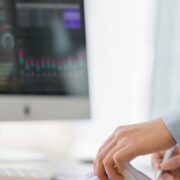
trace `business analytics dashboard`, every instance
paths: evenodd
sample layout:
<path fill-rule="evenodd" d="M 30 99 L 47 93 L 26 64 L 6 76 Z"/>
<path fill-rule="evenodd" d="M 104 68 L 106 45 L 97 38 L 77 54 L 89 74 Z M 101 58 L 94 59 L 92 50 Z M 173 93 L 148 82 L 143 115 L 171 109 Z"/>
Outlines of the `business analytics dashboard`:
<path fill-rule="evenodd" d="M 1 0 L 0 3 L 0 94 L 8 94 L 41 95 L 69 95 L 88 96 L 88 71 L 87 64 L 86 41 L 85 31 L 84 8 L 83 0 Z"/>

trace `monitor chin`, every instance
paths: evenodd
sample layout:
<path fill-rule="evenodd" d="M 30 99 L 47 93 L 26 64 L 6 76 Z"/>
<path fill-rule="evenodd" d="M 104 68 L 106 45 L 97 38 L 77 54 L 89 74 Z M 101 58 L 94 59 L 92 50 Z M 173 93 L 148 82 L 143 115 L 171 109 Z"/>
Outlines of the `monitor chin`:
<path fill-rule="evenodd" d="M 9 121 L 14 120 L 64 120 L 89 119 L 90 117 L 90 107 L 89 98 L 85 97 L 78 98 L 74 97 L 63 97 L 59 96 L 55 97 L 46 97 L 48 96 L 43 97 L 29 96 L 28 97 L 24 96 L 0 96 L 0 120 L 4 121 L 9 120 Z"/>

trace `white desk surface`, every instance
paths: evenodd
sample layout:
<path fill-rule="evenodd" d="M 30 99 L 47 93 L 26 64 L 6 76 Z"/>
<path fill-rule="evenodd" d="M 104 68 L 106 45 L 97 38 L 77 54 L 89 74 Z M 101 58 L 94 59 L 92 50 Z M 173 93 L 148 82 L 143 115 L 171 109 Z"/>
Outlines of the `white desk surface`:
<path fill-rule="evenodd" d="M 46 176 L 44 177 L 50 177 L 55 174 L 57 170 L 59 167 L 60 161 L 62 165 L 62 161 L 61 161 L 57 159 L 51 159 L 48 161 L 42 161 L 22 162 L 24 161 L 18 162 L 1 162 L 0 164 L 0 168 L 20 169 L 31 170 L 36 170 L 42 173 Z M 132 165 L 137 169 L 141 171 L 145 174 L 152 178 L 154 177 L 154 172 L 152 167 L 151 166 L 150 156 L 142 156 L 144 157 L 140 157 L 132 161 Z"/>

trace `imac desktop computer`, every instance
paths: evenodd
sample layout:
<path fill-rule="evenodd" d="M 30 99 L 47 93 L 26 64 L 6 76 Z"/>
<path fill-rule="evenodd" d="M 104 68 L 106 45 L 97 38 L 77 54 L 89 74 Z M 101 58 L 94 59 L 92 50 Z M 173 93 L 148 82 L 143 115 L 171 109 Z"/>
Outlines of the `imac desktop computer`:
<path fill-rule="evenodd" d="M 89 89 L 88 86 L 88 70 L 85 29 L 84 6 L 83 0 L 1 0 L 0 3 L 0 120 L 31 120 L 86 119 L 90 117 Z"/>

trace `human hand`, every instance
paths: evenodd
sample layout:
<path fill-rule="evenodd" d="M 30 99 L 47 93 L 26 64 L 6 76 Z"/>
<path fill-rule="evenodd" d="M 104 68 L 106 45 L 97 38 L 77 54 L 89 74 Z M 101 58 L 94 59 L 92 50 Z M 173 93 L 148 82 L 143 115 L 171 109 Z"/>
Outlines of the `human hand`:
<path fill-rule="evenodd" d="M 152 155 L 152 163 L 153 167 L 157 170 L 162 169 L 164 172 L 159 179 L 160 180 L 180 180 L 180 147 L 178 146 L 175 151 L 172 157 L 173 158 L 170 158 L 167 162 L 163 163 L 161 163 L 163 159 L 165 152 L 166 151 L 159 152 Z"/>
<path fill-rule="evenodd" d="M 99 177 L 102 180 L 107 180 L 109 176 L 109 178 L 113 180 L 123 180 L 123 176 L 124 164 L 125 161 L 130 161 L 134 158 L 140 155 L 150 154 L 151 153 L 160 151 L 172 147 L 176 143 L 164 124 L 163 120 L 160 118 L 153 121 L 148 122 L 135 125 L 124 126 L 117 128 L 114 132 L 104 143 L 99 150 L 94 164 L 94 171 L 95 175 Z"/>

